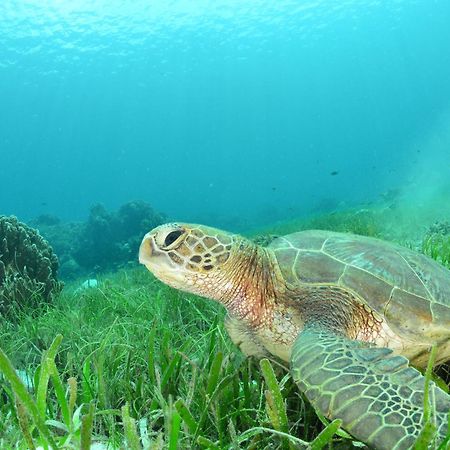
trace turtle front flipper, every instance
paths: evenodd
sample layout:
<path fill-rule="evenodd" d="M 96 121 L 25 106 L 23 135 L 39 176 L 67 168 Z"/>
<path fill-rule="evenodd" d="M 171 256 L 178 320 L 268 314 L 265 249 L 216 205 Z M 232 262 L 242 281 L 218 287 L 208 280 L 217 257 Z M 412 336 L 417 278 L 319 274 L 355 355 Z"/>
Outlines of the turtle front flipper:
<path fill-rule="evenodd" d="M 341 418 L 343 428 L 359 440 L 378 450 L 400 450 L 412 448 L 423 426 L 424 396 L 425 377 L 418 371 L 408 366 L 408 360 L 401 356 L 394 356 L 390 349 L 371 347 L 359 341 L 355 341 L 322 328 L 310 326 L 300 333 L 294 345 L 291 358 L 291 367 L 294 379 L 314 407 L 330 419 Z M 437 442 L 446 437 L 448 416 L 450 408 L 450 397 L 431 381 L 430 386 L 430 403 L 434 412 L 432 418 L 438 430 Z"/>

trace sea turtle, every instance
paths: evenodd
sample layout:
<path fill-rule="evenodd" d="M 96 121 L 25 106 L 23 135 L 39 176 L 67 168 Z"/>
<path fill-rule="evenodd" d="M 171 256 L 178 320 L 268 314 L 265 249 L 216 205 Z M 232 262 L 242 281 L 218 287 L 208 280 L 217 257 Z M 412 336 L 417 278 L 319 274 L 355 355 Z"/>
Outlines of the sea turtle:
<path fill-rule="evenodd" d="M 294 379 L 314 407 L 330 419 L 341 418 L 343 427 L 356 438 L 376 449 L 410 449 L 423 427 L 424 391 L 425 379 L 419 371 L 408 366 L 408 361 L 421 368 L 426 365 L 432 343 L 438 347 L 438 363 L 450 359 L 450 271 L 429 258 L 403 247 L 377 239 L 349 234 L 316 230 L 302 231 L 277 238 L 267 247 L 262 247 L 243 237 L 201 225 L 173 223 L 157 227 L 144 236 L 138 258 L 158 278 L 170 286 L 217 300 L 225 306 L 228 312 L 226 327 L 233 341 L 245 354 L 258 356 L 273 355 L 289 363 Z M 432 382 L 430 388 L 430 402 L 435 405 L 433 419 L 438 430 L 437 440 L 441 441 L 446 436 L 450 397 Z"/>

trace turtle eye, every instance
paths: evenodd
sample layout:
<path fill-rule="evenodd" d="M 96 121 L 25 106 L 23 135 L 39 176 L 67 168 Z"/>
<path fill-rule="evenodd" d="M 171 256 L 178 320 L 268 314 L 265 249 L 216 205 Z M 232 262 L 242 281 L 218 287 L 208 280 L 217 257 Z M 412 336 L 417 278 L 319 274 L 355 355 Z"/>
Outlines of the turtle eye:
<path fill-rule="evenodd" d="M 170 232 L 169 232 L 166 236 L 164 240 L 164 247 L 168 247 L 175 243 L 184 232 L 183 230 L 175 230 Z"/>

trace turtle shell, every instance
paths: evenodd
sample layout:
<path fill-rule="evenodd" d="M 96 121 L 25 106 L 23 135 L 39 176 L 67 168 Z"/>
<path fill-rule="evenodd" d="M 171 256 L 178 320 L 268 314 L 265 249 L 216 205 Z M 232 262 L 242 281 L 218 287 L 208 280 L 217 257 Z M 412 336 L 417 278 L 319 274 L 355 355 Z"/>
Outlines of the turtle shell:
<path fill-rule="evenodd" d="M 420 336 L 426 341 L 441 342 L 450 340 L 450 271 L 432 259 L 403 247 L 377 239 L 350 234 L 313 230 L 308 230 L 280 237 L 273 241 L 269 247 L 274 251 L 281 271 L 287 284 L 293 287 L 320 285 L 338 286 L 349 291 L 385 319 L 389 327 L 398 334 L 405 337 Z"/>

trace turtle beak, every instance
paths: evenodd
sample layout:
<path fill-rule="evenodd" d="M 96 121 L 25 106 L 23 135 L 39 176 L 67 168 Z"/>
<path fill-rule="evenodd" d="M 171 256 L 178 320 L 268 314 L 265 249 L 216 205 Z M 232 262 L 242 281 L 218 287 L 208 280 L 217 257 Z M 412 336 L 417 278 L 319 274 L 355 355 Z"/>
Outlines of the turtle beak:
<path fill-rule="evenodd" d="M 147 233 L 144 237 L 140 246 L 139 251 L 139 262 L 144 265 L 150 270 L 149 264 L 150 265 L 152 261 L 152 255 L 155 251 L 153 238 L 152 237 L 152 233 Z"/>

